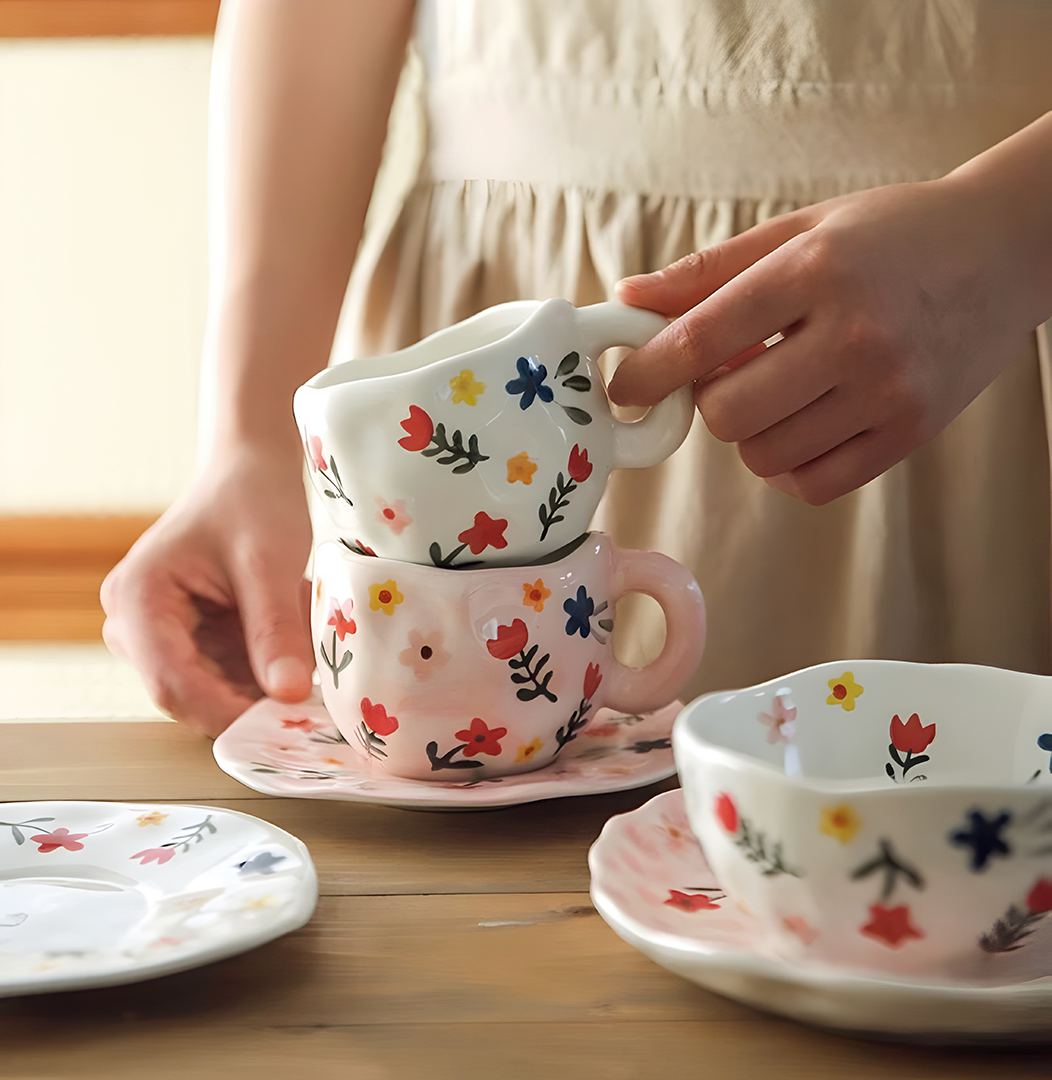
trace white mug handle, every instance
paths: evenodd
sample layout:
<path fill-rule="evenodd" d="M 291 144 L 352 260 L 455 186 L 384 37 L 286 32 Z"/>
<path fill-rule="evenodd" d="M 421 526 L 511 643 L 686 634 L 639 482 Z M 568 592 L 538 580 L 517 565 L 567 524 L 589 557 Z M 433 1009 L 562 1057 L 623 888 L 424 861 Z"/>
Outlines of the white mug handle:
<path fill-rule="evenodd" d="M 611 467 L 641 468 L 657 464 L 672 454 L 687 437 L 694 415 L 693 391 L 690 386 L 680 388 L 653 406 L 640 421 L 628 423 L 614 420 L 614 451 Z M 616 303 L 601 303 L 577 309 L 578 324 L 585 339 L 586 351 L 595 359 L 606 349 L 616 346 L 641 347 L 668 325 L 668 320 L 655 312 Z"/>

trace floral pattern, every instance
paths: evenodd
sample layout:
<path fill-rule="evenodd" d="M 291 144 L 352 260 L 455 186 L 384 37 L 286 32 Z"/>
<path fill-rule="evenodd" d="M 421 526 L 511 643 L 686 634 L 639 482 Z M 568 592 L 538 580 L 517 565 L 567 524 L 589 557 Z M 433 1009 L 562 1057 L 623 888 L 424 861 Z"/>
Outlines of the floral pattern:
<path fill-rule="evenodd" d="M 130 856 L 130 860 L 139 860 L 142 866 L 152 862 L 162 865 L 168 862 L 178 853 L 185 853 L 194 845 L 201 843 L 207 836 L 216 834 L 218 830 L 212 819 L 214 815 L 208 814 L 203 820 L 186 827 L 171 840 L 159 846 L 145 849 Z"/>
<path fill-rule="evenodd" d="M 516 763 L 522 763 L 532 760 L 543 749 L 544 744 L 539 737 L 534 737 L 529 744 L 521 744 L 517 751 L 514 759 Z"/>
<path fill-rule="evenodd" d="M 1004 915 L 996 920 L 992 928 L 979 939 L 980 948 L 984 951 L 994 953 L 1015 951 L 1022 947 L 1026 940 L 1036 928 L 1037 924 L 1052 907 L 1052 881 L 1046 878 L 1039 878 L 1029 890 L 1022 908 L 1011 904 Z"/>
<path fill-rule="evenodd" d="M 455 404 L 463 403 L 469 406 L 476 406 L 478 397 L 486 390 L 486 384 L 476 381 L 473 371 L 469 369 L 463 369 L 459 374 L 449 381 L 449 387 L 453 392 L 451 401 Z"/>
<path fill-rule="evenodd" d="M 354 505 L 342 486 L 342 481 L 334 457 L 330 455 L 328 462 L 326 462 L 321 438 L 315 435 L 305 436 L 305 446 L 306 454 L 312 473 L 324 472 L 329 487 L 321 486 L 322 494 L 331 499 L 341 499 L 351 506 Z"/>
<path fill-rule="evenodd" d="M 139 827 L 143 827 L 156 825 L 160 825 L 169 815 L 156 811 L 139 815 L 135 818 Z"/>
<path fill-rule="evenodd" d="M 398 660 L 404 666 L 413 668 L 415 677 L 419 680 L 427 680 L 438 670 L 444 667 L 452 656 L 443 648 L 444 634 L 438 630 L 426 634 L 416 629 L 409 631 L 409 647 L 399 652 Z"/>
<path fill-rule="evenodd" d="M 541 676 L 543 669 L 550 658 L 550 652 L 538 658 L 539 645 L 533 645 L 527 650 L 529 632 L 524 620 L 514 619 L 511 624 L 496 626 L 496 636 L 487 640 L 487 649 L 494 658 L 507 661 L 512 670 L 511 681 L 520 685 L 516 695 L 519 700 L 531 701 L 542 695 L 553 703 L 559 699 L 548 687 L 554 672 L 550 669 Z"/>
<path fill-rule="evenodd" d="M 47 853 L 61 849 L 73 852 L 81 850 L 85 847 L 80 841 L 90 834 L 86 833 L 71 833 L 67 828 L 56 828 L 51 832 L 29 836 L 31 841 L 38 844 L 38 852 Z"/>
<path fill-rule="evenodd" d="M 802 872 L 790 868 L 784 861 L 781 840 L 769 845 L 764 833 L 756 830 L 740 812 L 732 796 L 725 792 L 719 792 L 714 803 L 714 811 L 717 819 L 747 860 L 756 864 L 762 874 L 769 877 L 784 874 L 802 878 Z"/>
<path fill-rule="evenodd" d="M 670 889 L 668 898 L 662 903 L 690 913 L 705 910 L 719 910 L 721 905 L 713 901 L 717 899 L 723 899 L 724 895 L 719 889 L 709 888 L 695 893 L 687 893 L 680 890 Z M 718 893 L 717 897 L 709 897 L 708 892 Z"/>
<path fill-rule="evenodd" d="M 508 547 L 504 534 L 509 522 L 505 519 L 492 519 L 484 512 L 475 513 L 474 525 L 457 535 L 461 545 L 452 549 L 448 555 L 443 555 L 440 546 L 437 542 L 430 545 L 429 553 L 434 565 L 440 568 L 452 568 L 455 559 L 468 547 L 474 555 L 481 554 L 488 546 L 498 550 Z M 472 563 L 459 564 L 461 569 L 478 564 Z"/>
<path fill-rule="evenodd" d="M 1006 809 L 988 816 L 981 810 L 973 809 L 966 816 L 967 820 L 964 826 L 950 833 L 950 843 L 957 846 L 970 849 L 970 870 L 980 871 L 985 869 L 990 859 L 996 856 L 1007 857 L 1011 854 L 1011 847 L 1000 833 L 1012 822 L 1012 813 Z"/>
<path fill-rule="evenodd" d="M 399 592 L 396 581 L 392 578 L 383 583 L 374 583 L 369 585 L 370 609 L 374 611 L 382 611 L 389 616 L 393 616 L 395 607 L 403 602 L 404 596 Z"/>
<path fill-rule="evenodd" d="M 531 485 L 533 477 L 539 466 L 529 458 L 527 451 L 522 451 L 507 460 L 507 483 L 520 482 L 527 486 Z"/>
<path fill-rule="evenodd" d="M 425 749 L 432 770 L 476 768 L 481 767 L 484 763 L 474 759 L 480 754 L 491 756 L 498 756 L 503 752 L 499 741 L 507 735 L 507 727 L 490 727 L 480 718 L 476 717 L 471 720 L 469 728 L 456 732 L 454 737 L 461 742 L 444 754 L 439 755 L 437 741 L 430 741 Z M 464 757 L 454 760 L 458 753 L 462 753 Z"/>
<path fill-rule="evenodd" d="M 757 715 L 757 719 L 768 728 L 766 741 L 771 744 L 782 742 L 791 742 L 795 735 L 795 720 L 797 713 L 796 707 L 790 702 L 788 690 L 779 690 L 772 698 L 771 713 L 761 711 Z"/>
<path fill-rule="evenodd" d="M 877 940 L 891 948 L 899 948 L 910 939 L 921 939 L 926 935 L 912 923 L 909 907 L 904 905 L 888 907 L 878 903 L 869 908 L 869 921 L 860 928 L 860 932 Z"/>
<path fill-rule="evenodd" d="M 844 710 L 849 712 L 855 709 L 856 699 L 863 694 L 864 688 L 855 682 L 852 671 L 846 671 L 838 678 L 828 680 L 830 693 L 825 702 L 829 705 L 840 705 Z"/>
<path fill-rule="evenodd" d="M 338 689 L 340 675 L 352 661 L 353 655 L 350 649 L 346 649 L 340 655 L 337 641 L 342 643 L 348 635 L 356 634 L 357 629 L 356 622 L 351 616 L 353 605 L 353 599 L 349 598 L 343 602 L 330 598 L 329 616 L 326 625 L 333 627 L 331 646 L 331 654 L 327 651 L 325 641 L 319 641 L 319 650 L 323 662 L 329 670 L 333 680 L 334 688 Z"/>
<path fill-rule="evenodd" d="M 523 582 L 523 605 L 532 607 L 535 612 L 543 612 L 545 601 L 552 595 L 551 590 L 544 585 L 543 579 L 539 578 L 532 584 Z"/>
<path fill-rule="evenodd" d="M 922 753 L 934 739 L 936 734 L 936 724 L 922 726 L 919 715 L 914 712 L 904 724 L 898 715 L 893 716 L 890 727 L 890 738 L 889 753 L 894 763 L 888 762 L 885 767 L 888 776 L 898 782 L 895 765 L 901 769 L 901 780 L 906 783 L 909 770 L 922 763 L 930 760 L 930 756 Z M 908 778 L 909 782 L 928 779 L 922 773 Z"/>
<path fill-rule="evenodd" d="M 588 460 L 587 450 L 581 451 L 579 444 L 575 444 L 570 453 L 567 468 L 568 480 L 561 471 L 557 475 L 556 484 L 550 490 L 547 504 L 541 504 L 537 511 L 542 527 L 539 541 L 544 541 L 552 526 L 566 519 L 558 512 L 569 505 L 569 496 L 592 474 L 593 466 Z"/>
<path fill-rule="evenodd" d="M 588 722 L 590 712 L 593 706 L 593 698 L 603 678 L 598 664 L 587 664 L 583 682 L 583 697 L 565 725 L 559 728 L 556 733 L 557 748 L 555 752 L 557 754 L 570 742 L 574 740 Z M 634 748 L 638 752 L 638 742 Z"/>
<path fill-rule="evenodd" d="M 408 451 L 415 452 L 423 451 L 430 445 L 434 431 L 434 425 L 429 415 L 421 408 L 415 405 L 409 405 L 409 417 L 402 421 L 400 425 L 408 434 L 398 440 L 398 444 Z"/>
<path fill-rule="evenodd" d="M 435 424 L 427 412 L 416 405 L 410 405 L 410 415 L 399 424 L 408 434 L 397 441 L 402 448 L 411 452 L 420 452 L 423 456 L 436 458 L 439 465 L 454 465 L 452 472 L 457 475 L 470 472 L 480 463 L 489 459 L 488 455 L 482 454 L 479 448 L 477 435 L 470 434 L 465 447 L 463 432 L 457 429 L 448 437 L 443 423 Z"/>
<path fill-rule="evenodd" d="M 401 535 L 405 528 L 412 523 L 412 519 L 406 511 L 404 500 L 400 499 L 390 502 L 377 495 L 376 500 L 378 508 L 375 516 L 377 521 L 388 526 L 395 535 Z"/>
<path fill-rule="evenodd" d="M 860 816 L 850 804 L 844 803 L 834 806 L 822 806 L 819 828 L 821 832 L 834 838 L 842 844 L 848 843 L 858 832 L 862 824 Z"/>
<path fill-rule="evenodd" d="M 507 394 L 520 395 L 519 408 L 524 411 L 530 407 L 536 398 L 546 403 L 552 402 L 554 395 L 550 386 L 544 385 L 548 374 L 545 366 L 537 362 L 537 356 L 519 357 L 516 363 L 518 378 L 508 381 L 505 387 Z"/>

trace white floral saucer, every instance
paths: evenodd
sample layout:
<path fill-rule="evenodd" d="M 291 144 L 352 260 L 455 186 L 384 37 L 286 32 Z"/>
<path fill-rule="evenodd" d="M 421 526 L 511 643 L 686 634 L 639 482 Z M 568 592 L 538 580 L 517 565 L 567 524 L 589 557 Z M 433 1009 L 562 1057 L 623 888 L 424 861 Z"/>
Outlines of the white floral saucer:
<path fill-rule="evenodd" d="M 458 810 L 491 808 L 553 798 L 617 791 L 645 786 L 676 774 L 669 740 L 672 724 L 682 707 L 680 701 L 644 716 L 624 715 L 603 708 L 566 748 L 556 762 L 536 771 L 472 782 L 421 781 L 390 776 L 377 764 L 364 762 L 337 730 L 317 692 L 307 703 L 291 706 L 264 698 L 248 709 L 214 743 L 214 756 L 223 770 L 250 788 L 270 795 L 369 802 L 410 809 Z"/>
<path fill-rule="evenodd" d="M 266 822 L 242 813 L 205 806 L 63 801 L 0 803 L 0 997 L 131 983 L 199 966 L 254 948 L 305 924 L 315 909 L 318 895 L 317 874 L 305 845 L 296 838 Z"/>
<path fill-rule="evenodd" d="M 824 965 L 790 962 L 779 957 L 758 920 L 723 894 L 690 827 L 680 789 L 660 794 L 637 810 L 611 818 L 590 850 L 591 896 L 596 909 L 617 934 L 660 965 L 704 987 L 753 1006 L 820 1027 L 897 1040 L 934 1043 L 994 1043 L 1011 1040 L 1048 1040 L 1052 1007 L 1052 952 L 1047 946 L 1025 958 L 1014 952 L 998 956 L 999 973 L 982 983 L 898 978 Z"/>

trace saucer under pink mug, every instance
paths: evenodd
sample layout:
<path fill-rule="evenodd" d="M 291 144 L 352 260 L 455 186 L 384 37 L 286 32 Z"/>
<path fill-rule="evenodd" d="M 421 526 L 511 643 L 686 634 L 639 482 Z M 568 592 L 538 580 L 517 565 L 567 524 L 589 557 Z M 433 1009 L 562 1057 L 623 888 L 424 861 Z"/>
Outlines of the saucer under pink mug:
<path fill-rule="evenodd" d="M 619 550 L 605 535 L 592 532 L 564 550 L 563 556 L 529 566 L 454 571 L 360 555 L 335 542 L 320 544 L 315 553 L 312 630 L 324 701 L 339 730 L 360 753 L 394 776 L 445 781 L 526 772 L 552 763 L 602 706 L 638 714 L 673 702 L 700 662 L 705 640 L 705 608 L 700 588 L 688 571 L 659 553 Z M 643 592 L 659 602 L 666 620 L 666 643 L 660 655 L 643 669 L 629 669 L 615 660 L 610 642 L 615 602 L 628 592 Z"/>

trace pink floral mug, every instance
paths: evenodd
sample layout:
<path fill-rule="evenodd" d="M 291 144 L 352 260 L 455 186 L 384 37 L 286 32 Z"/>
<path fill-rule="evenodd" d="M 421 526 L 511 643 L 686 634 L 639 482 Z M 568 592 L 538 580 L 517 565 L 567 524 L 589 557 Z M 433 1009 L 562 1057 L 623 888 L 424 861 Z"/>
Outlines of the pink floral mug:
<path fill-rule="evenodd" d="M 586 532 L 612 468 L 652 466 L 668 457 L 687 436 L 694 413 L 690 388 L 677 390 L 636 423 L 622 423 L 612 415 L 595 360 L 610 346 L 641 346 L 668 324 L 657 313 L 610 303 L 577 309 L 564 299 L 501 304 L 391 355 L 343 362 L 320 373 L 295 392 L 294 407 L 314 485 L 341 538 L 355 550 L 404 561 L 457 569 L 469 565 L 526 565 L 561 548 Z"/>
<path fill-rule="evenodd" d="M 356 554 L 337 542 L 321 543 L 315 552 L 312 631 L 324 702 L 341 733 L 377 769 L 412 779 L 450 781 L 529 771 L 552 763 L 602 706 L 633 712 L 649 711 L 673 701 L 701 660 L 705 637 L 705 610 L 701 591 L 689 572 L 661 553 L 618 550 L 604 534 L 591 533 L 554 559 L 527 567 L 487 568 L 457 572 Z M 666 617 L 666 643 L 660 655 L 646 667 L 635 671 L 615 661 L 610 642 L 615 602 L 634 590 L 656 598 Z"/>

